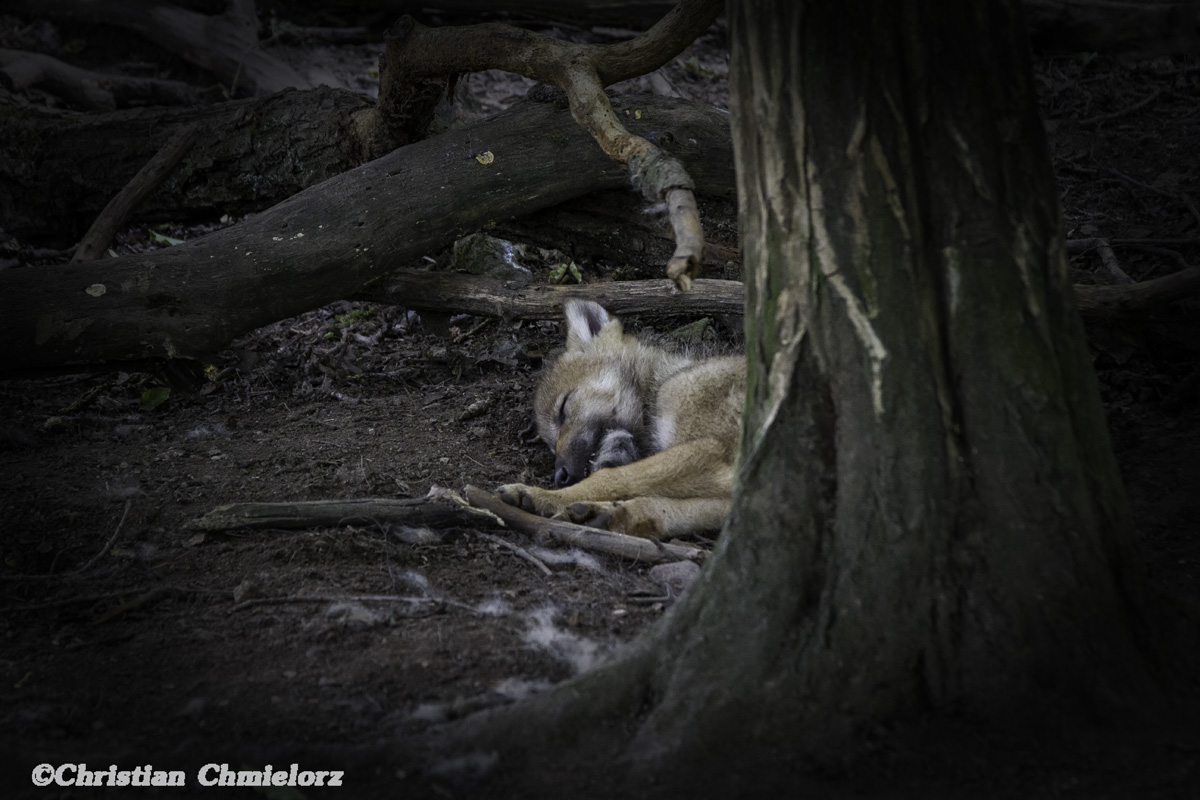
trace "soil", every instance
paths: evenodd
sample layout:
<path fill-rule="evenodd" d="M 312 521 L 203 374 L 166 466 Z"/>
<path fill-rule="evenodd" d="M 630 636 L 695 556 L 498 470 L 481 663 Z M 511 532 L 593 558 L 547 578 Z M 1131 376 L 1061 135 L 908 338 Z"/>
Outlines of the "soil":
<path fill-rule="evenodd" d="M 164 374 L 85 374 L 0 382 L 0 741 L 7 796 L 49 796 L 31 789 L 28 771 L 41 762 L 185 770 L 192 785 L 199 764 L 227 762 L 233 770 L 288 764 L 308 752 L 301 769 L 345 769 L 352 791 L 305 789 L 302 796 L 503 796 L 503 784 L 463 784 L 472 766 L 423 777 L 358 759 L 382 740 L 533 694 L 594 664 L 662 616 L 672 598 L 643 565 L 576 550 L 551 549 L 518 534 L 503 534 L 547 565 L 550 575 L 473 529 L 419 531 L 376 523 L 307 530 L 199 533 L 188 524 L 218 505 L 235 502 L 424 496 L 431 488 L 548 482 L 553 460 L 543 444 L 528 441 L 529 404 L 540 364 L 559 342 L 558 324 L 421 318 L 400 308 L 342 302 L 255 331 L 217 355 L 210 380 L 172 387 Z M 1114 250 L 1132 280 L 1147 280 L 1200 262 L 1200 217 L 1195 206 L 1200 175 L 1200 59 L 1167 58 L 1133 63 L 1085 56 L 1037 61 L 1037 70 L 1068 237 L 1137 241 Z M 1124 324 L 1090 325 L 1089 339 L 1147 570 L 1158 588 L 1194 602 L 1200 599 L 1200 424 L 1194 383 L 1200 363 L 1194 300 Z M 948 762 L 932 775 L 928 761 L 896 755 L 884 778 L 861 766 L 822 786 L 827 796 L 1192 797 L 1200 781 L 1200 735 L 1185 725 L 1147 738 L 1093 733 L 1051 753 L 1033 745 L 980 754 L 971 739 L 939 738 Z M 719 27 L 657 74 L 620 88 L 672 92 L 725 107 L 727 55 Z M 488 72 L 468 82 L 475 112 L 495 109 L 521 92 L 521 79 Z M 377 44 L 322 49 L 321 70 L 356 69 Z M 1073 259 L 1077 282 L 1110 280 L 1094 250 Z M 118 253 L 166 245 L 134 227 L 117 242 Z M 73 32 L 41 20 L 35 30 L 47 41 L 76 41 Z M 612 32 L 562 28 L 558 35 L 601 40 Z M 180 238 L 204 232 L 193 225 L 159 231 Z M 587 280 L 614 265 L 584 265 Z M 357 72 L 342 76 L 347 87 L 363 83 Z"/>

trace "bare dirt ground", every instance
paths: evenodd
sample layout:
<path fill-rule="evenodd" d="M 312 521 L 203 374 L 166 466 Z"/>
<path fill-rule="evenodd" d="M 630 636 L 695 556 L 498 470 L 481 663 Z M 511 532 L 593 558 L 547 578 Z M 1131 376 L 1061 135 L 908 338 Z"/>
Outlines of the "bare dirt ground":
<path fill-rule="evenodd" d="M 249 334 L 219 355 L 215 379 L 146 411 L 139 404 L 161 378 L 138 374 L 89 374 L 0 382 L 0 753 L 16 796 L 48 796 L 30 787 L 28 770 L 37 763 L 150 764 L 194 773 L 200 763 L 228 761 L 233 769 L 261 768 L 260 753 L 316 752 L 304 769 L 347 769 L 351 796 L 501 797 L 504 784 L 464 784 L 460 773 L 414 777 L 396 766 L 358 766 L 349 753 L 490 705 L 509 702 L 584 670 L 660 617 L 672 600 L 641 565 L 587 553 L 543 548 L 521 535 L 505 535 L 547 563 L 550 577 L 473 529 L 414 533 L 378 523 L 317 530 L 198 534 L 187 523 L 218 505 L 237 501 L 422 496 L 431 488 L 548 481 L 552 461 L 544 447 L 523 438 L 537 369 L 559 341 L 557 325 L 457 319 L 426 322 L 401 308 L 339 303 Z M 1136 281 L 1200 263 L 1200 151 L 1200 60 L 1175 58 L 1133 63 L 1083 56 L 1036 63 L 1069 239 L 1137 240 L 1114 247 L 1120 266 Z M 1196 404 L 1197 303 L 1133 321 L 1089 326 L 1089 339 L 1146 566 L 1158 588 L 1200 601 L 1200 415 Z M 940 772 L 885 747 L 876 761 L 850 769 L 831 794 L 928 797 L 1191 797 L 1200 782 L 1200 737 L 1185 725 L 1132 741 L 1118 736 L 1075 737 L 1058 750 L 974 751 L 970 738 L 947 745 Z M 717 30 L 658 74 L 623 89 L 668 91 L 724 105 L 726 61 L 723 35 Z M 522 87 L 513 77 L 489 73 L 470 82 L 478 107 L 495 108 Z M 1096 250 L 1074 257 L 1078 282 L 1108 281 Z M 135 228 L 122 236 L 117 251 L 160 245 Z M 362 64 L 364 45 L 330 64 Z M 586 281 L 617 265 L 584 265 Z M 163 229 L 169 235 L 196 235 L 195 229 Z"/>

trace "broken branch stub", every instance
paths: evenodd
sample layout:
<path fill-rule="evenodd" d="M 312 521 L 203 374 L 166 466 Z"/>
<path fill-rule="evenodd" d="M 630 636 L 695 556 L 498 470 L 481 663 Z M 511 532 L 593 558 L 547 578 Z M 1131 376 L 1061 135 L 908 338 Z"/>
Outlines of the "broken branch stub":
<path fill-rule="evenodd" d="M 629 132 L 613 110 L 603 87 L 657 69 L 679 53 L 713 23 L 725 4 L 720 0 L 683 0 L 651 29 L 629 41 L 611 45 L 575 44 L 506 25 L 491 23 L 453 28 L 428 28 L 406 17 L 392 30 L 385 55 L 386 68 L 413 80 L 424 76 L 447 75 L 492 68 L 514 72 L 564 90 L 574 119 L 589 132 L 609 157 L 629 167 L 631 183 L 651 202 L 665 204 L 677 244 L 666 270 L 678 289 L 687 292 L 703 261 L 704 238 L 690 178 L 680 162 L 652 142 Z M 380 110 L 395 105 L 381 90 Z"/>

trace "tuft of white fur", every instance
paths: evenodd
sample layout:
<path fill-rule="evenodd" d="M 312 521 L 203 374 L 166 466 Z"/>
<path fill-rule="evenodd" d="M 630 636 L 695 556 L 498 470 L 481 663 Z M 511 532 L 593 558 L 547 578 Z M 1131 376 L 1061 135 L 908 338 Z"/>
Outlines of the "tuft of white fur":
<path fill-rule="evenodd" d="M 544 691 L 552 685 L 550 682 L 542 680 L 529 680 L 513 677 L 500 680 L 492 687 L 492 691 L 507 699 L 514 701 L 519 701 Z"/>
<path fill-rule="evenodd" d="M 530 625 L 524 635 L 526 642 L 542 648 L 569 665 L 577 674 L 586 671 L 600 663 L 602 656 L 599 645 L 595 642 L 560 629 L 553 622 L 559 611 L 550 605 L 533 611 L 528 616 Z"/>
<path fill-rule="evenodd" d="M 484 778 L 498 766 L 500 758 L 497 752 L 474 751 L 463 755 L 444 759 L 436 762 L 429 767 L 429 772 L 436 777 L 460 781 L 474 781 Z"/>
<path fill-rule="evenodd" d="M 511 605 L 499 598 L 494 598 L 483 601 L 476 605 L 475 610 L 479 613 L 491 616 L 508 616 L 512 611 Z"/>
<path fill-rule="evenodd" d="M 527 548 L 531 555 L 548 564 L 572 564 L 578 567 L 600 574 L 604 574 L 605 570 L 598 560 L 591 555 L 576 548 L 564 551 L 537 547 Z"/>

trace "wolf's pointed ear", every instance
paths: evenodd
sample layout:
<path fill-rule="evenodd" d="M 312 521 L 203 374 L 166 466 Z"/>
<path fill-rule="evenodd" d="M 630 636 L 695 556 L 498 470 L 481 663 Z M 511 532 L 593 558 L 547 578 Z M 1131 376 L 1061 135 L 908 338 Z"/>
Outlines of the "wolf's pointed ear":
<path fill-rule="evenodd" d="M 567 325 L 567 347 L 568 351 L 587 349 L 606 324 L 615 321 L 602 306 L 592 301 L 568 300 L 564 309 Z"/>

